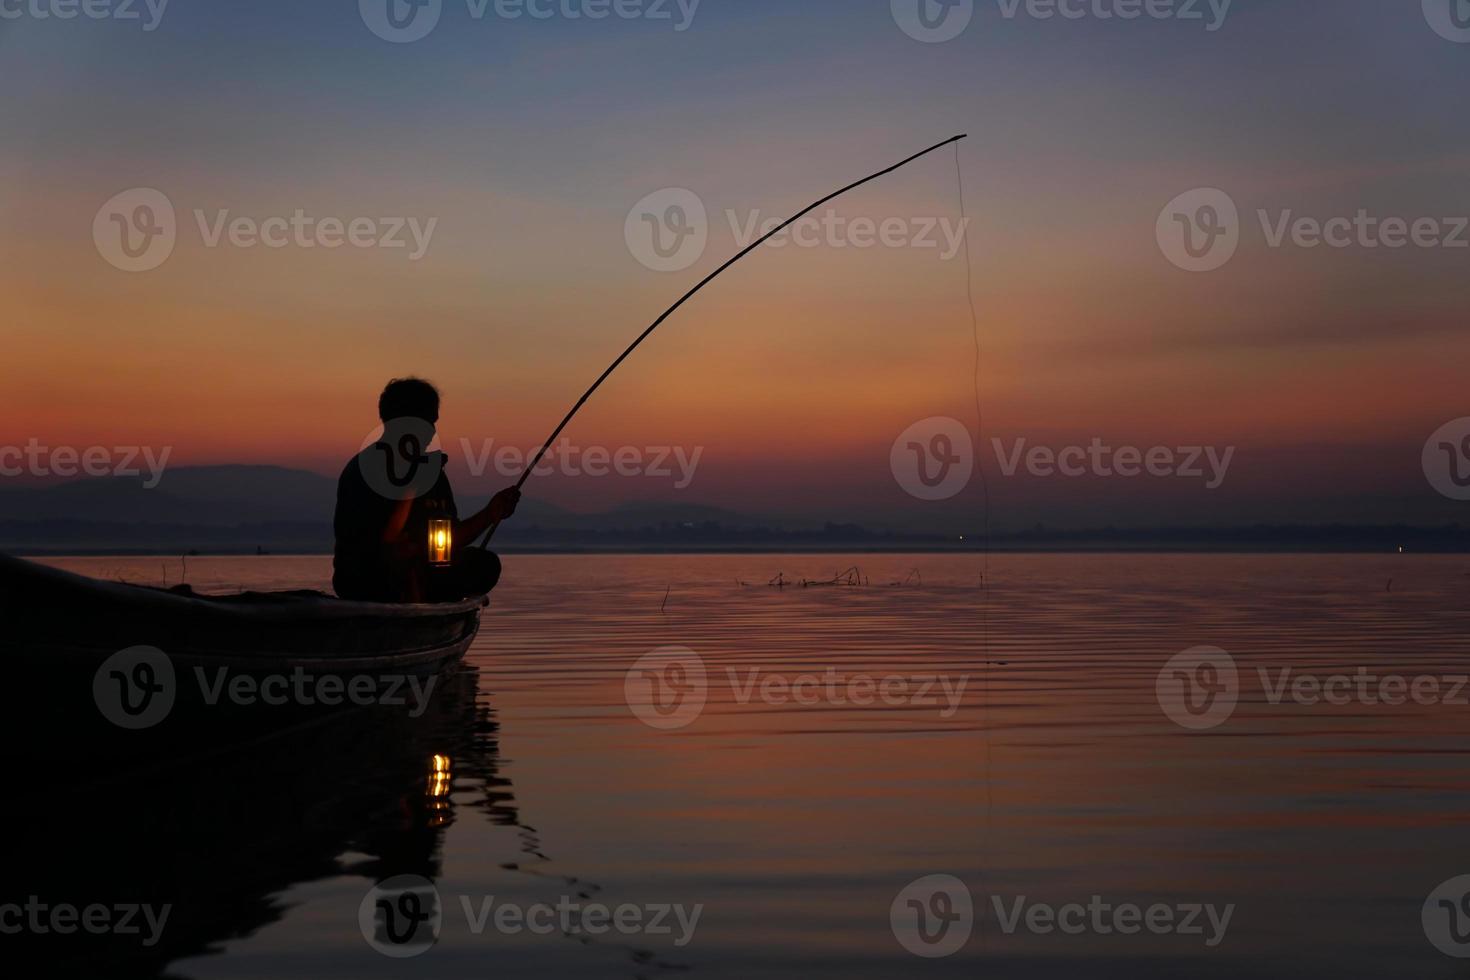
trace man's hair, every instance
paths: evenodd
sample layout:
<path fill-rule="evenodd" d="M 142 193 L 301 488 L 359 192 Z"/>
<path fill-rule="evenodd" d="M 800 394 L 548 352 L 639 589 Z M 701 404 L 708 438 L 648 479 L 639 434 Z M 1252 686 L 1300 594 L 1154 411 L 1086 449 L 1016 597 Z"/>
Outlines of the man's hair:
<path fill-rule="evenodd" d="M 433 423 L 439 421 L 440 397 L 438 390 L 429 381 L 414 377 L 390 380 L 380 396 L 378 406 L 380 419 L 385 423 L 400 418 L 418 418 Z"/>

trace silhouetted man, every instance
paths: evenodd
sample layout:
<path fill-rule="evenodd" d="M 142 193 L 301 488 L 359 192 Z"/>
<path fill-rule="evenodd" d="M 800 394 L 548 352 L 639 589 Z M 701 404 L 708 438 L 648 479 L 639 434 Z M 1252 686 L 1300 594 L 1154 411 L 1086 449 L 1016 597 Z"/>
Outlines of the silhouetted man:
<path fill-rule="evenodd" d="M 444 466 L 446 455 L 428 451 L 439 419 L 440 396 L 434 386 L 418 378 L 391 380 L 379 398 L 379 415 L 384 425 L 384 436 L 348 463 L 339 479 L 335 518 L 334 588 L 340 598 L 376 602 L 449 602 L 490 592 L 498 582 L 502 567 L 496 554 L 471 546 L 494 523 L 513 516 L 521 494 L 515 487 L 496 494 L 482 511 L 461 522 Z M 442 518 L 452 522 L 451 562 L 447 567 L 430 564 L 429 521 Z"/>

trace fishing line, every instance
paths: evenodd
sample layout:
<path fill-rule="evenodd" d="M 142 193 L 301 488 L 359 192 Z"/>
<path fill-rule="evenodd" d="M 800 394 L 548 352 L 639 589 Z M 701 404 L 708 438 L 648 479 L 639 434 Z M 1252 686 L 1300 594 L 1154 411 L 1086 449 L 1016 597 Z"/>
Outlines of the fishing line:
<path fill-rule="evenodd" d="M 896 164 L 853 183 L 820 199 L 782 223 L 739 252 L 687 292 L 636 338 L 579 399 L 556 428 L 524 471 L 515 486 L 518 490 L 522 488 L 553 444 L 582 407 L 622 363 L 659 327 L 689 300 L 711 282 L 746 256 L 811 212 L 837 198 L 868 183 L 887 175 L 943 147 L 964 140 L 968 134 L 960 134 L 919 152 Z M 484 535 L 486 546 L 498 528 L 500 522 L 494 522 Z"/>
<path fill-rule="evenodd" d="M 989 601 L 989 564 L 991 545 L 990 491 L 983 463 L 984 413 L 982 408 L 980 375 L 982 360 L 978 311 L 974 293 L 973 272 L 968 231 L 969 225 L 966 207 L 960 147 L 956 142 L 954 152 L 962 238 L 965 261 L 967 303 L 971 320 L 974 357 L 972 376 L 974 404 L 976 419 L 976 471 L 979 476 L 982 495 L 982 564 L 980 612 L 981 622 L 981 664 L 982 678 L 981 735 L 984 746 L 985 826 L 984 840 L 988 840 L 991 828 L 993 801 L 993 773 L 990 735 L 987 726 L 990 716 Z M 982 842 L 980 858 L 982 874 L 986 866 L 985 848 Z M 980 922 L 984 923 L 984 905 L 980 910 Z M 988 934 L 983 928 L 982 937 Z"/>

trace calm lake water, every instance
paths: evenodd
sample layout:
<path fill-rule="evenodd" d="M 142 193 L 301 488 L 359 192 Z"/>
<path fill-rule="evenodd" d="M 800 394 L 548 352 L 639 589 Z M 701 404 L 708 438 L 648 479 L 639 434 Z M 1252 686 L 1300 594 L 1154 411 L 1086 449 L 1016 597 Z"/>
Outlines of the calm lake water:
<path fill-rule="evenodd" d="M 1429 934 L 1470 922 L 1429 896 L 1445 881 L 1470 872 L 1470 706 L 1455 677 L 1470 674 L 1470 558 L 1404 556 L 991 556 L 792 556 L 511 557 L 457 688 L 414 723 L 301 734 L 199 766 L 120 789 L 76 759 L 63 807 L 91 807 L 89 845 L 101 850 L 124 805 L 148 815 L 134 820 L 192 909 L 199 942 L 166 966 L 171 975 L 199 978 L 542 977 L 1298 977 L 1463 976 L 1466 968 L 1434 947 Z M 415 958 L 387 957 L 365 939 L 358 914 L 376 881 L 406 874 L 433 882 L 442 922 L 437 943 Z M 200 590 L 324 587 L 329 558 L 190 558 L 188 578 Z M 625 914 L 629 934 L 498 927 L 495 909 L 575 906 L 581 916 L 597 903 Z M 52 562 L 99 577 L 177 584 L 179 560 L 95 558 Z M 827 579 L 856 562 L 865 585 L 772 588 L 768 580 Z M 1168 669 L 1171 657 L 1204 645 L 1214 651 Z M 635 918 L 670 932 L 632 931 Z"/>

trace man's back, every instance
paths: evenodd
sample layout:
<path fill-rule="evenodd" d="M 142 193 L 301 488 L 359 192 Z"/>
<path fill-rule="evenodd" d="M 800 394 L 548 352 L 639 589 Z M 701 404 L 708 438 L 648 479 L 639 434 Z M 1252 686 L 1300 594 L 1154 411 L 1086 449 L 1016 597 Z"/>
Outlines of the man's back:
<path fill-rule="evenodd" d="M 333 587 L 339 597 L 364 601 L 391 602 L 408 601 L 414 597 L 413 582 L 427 570 L 427 522 L 433 518 L 458 519 L 451 483 L 442 471 L 430 492 L 407 501 L 394 500 L 372 489 L 364 475 L 364 455 L 375 451 L 372 445 L 348 462 L 339 478 L 334 523 L 335 542 Z M 392 541 L 386 536 L 397 510 L 405 505 L 409 511 L 400 533 Z M 376 461 L 369 456 L 365 461 L 370 466 Z"/>

